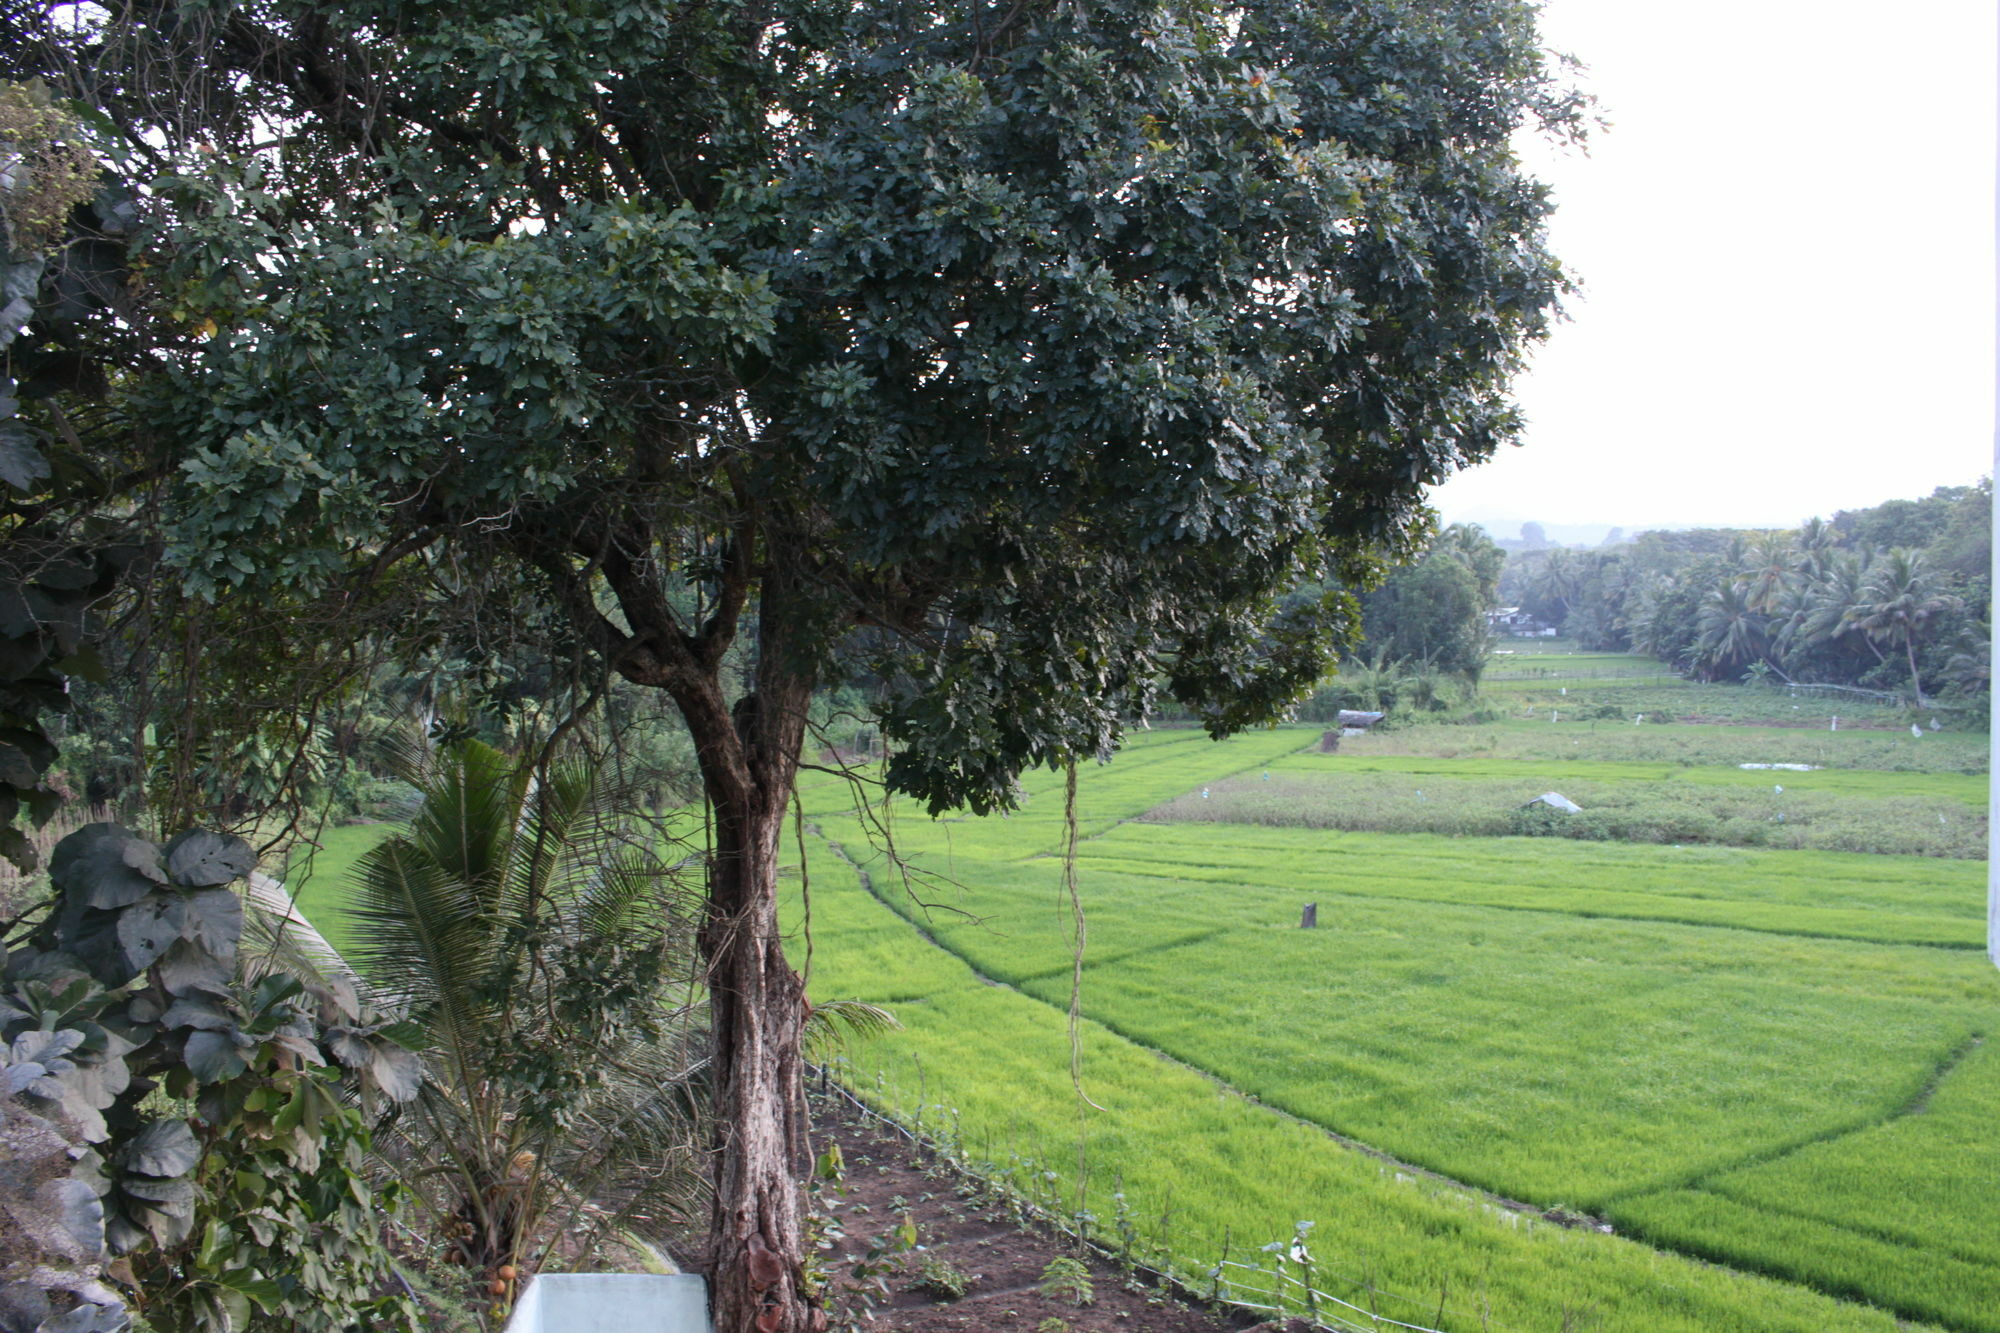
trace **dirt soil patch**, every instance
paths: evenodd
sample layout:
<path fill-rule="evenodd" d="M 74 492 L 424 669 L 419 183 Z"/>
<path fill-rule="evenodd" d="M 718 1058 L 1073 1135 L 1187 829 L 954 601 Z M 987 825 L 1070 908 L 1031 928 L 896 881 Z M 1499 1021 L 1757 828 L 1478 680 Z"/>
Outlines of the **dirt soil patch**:
<path fill-rule="evenodd" d="M 828 1255 L 861 1258 L 878 1238 L 895 1236 L 908 1217 L 919 1247 L 893 1254 L 873 1296 L 875 1308 L 860 1327 L 890 1333 L 1162 1333 L 1225 1333 L 1252 1325 L 1255 1318 L 1200 1308 L 1120 1273 L 1117 1266 L 1089 1253 L 1079 1257 L 1075 1242 L 1057 1232 L 1017 1221 L 1008 1205 L 923 1148 L 890 1129 L 820 1101 L 815 1105 L 815 1147 L 838 1143 L 845 1165 L 845 1193 L 836 1200 L 835 1214 L 846 1235 Z M 1052 1262 L 1080 1259 L 1088 1273 L 1089 1304 L 1043 1291 Z M 937 1289 L 964 1280 L 963 1295 L 952 1297 Z M 1070 1289 L 1079 1295 L 1085 1285 L 1071 1273 Z"/>

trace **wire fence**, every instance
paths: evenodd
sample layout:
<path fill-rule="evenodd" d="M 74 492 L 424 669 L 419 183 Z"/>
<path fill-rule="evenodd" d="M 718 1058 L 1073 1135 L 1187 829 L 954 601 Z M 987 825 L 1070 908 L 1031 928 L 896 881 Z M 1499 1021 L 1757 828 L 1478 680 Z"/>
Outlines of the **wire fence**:
<path fill-rule="evenodd" d="M 1015 1154 L 1011 1166 L 1002 1166 L 969 1152 L 957 1130 L 956 1113 L 942 1104 L 919 1106 L 914 1113 L 890 1112 L 863 1099 L 829 1066 L 811 1067 L 822 1093 L 841 1102 L 851 1113 L 926 1150 L 1010 1205 L 1016 1216 L 1061 1233 L 1122 1268 L 1189 1299 L 1270 1316 L 1302 1320 L 1321 1333 L 1448 1333 L 1440 1325 L 1451 1315 L 1456 1328 L 1508 1333 L 1484 1313 L 1450 1307 L 1445 1291 L 1431 1301 L 1391 1291 L 1369 1279 L 1341 1273 L 1316 1259 L 1309 1245 L 1310 1222 L 1301 1222 L 1292 1238 L 1259 1246 L 1236 1258 L 1226 1239 L 1224 1253 L 1210 1263 L 1196 1262 L 1140 1239 L 1122 1207 L 1113 1241 L 1093 1214 L 1069 1206 L 1060 1198 L 1056 1175 Z M 947 1134 L 925 1133 L 922 1128 L 926 1110 L 953 1127 Z"/>
<path fill-rule="evenodd" d="M 1827 683 L 1788 683 L 1782 687 L 1788 697 L 1846 699 L 1902 707 L 1910 702 L 1908 696 L 1898 691 L 1890 691 Z"/>
<path fill-rule="evenodd" d="M 1663 666 L 1648 670 L 1617 666 L 1571 667 L 1525 667 L 1515 663 L 1502 668 L 1488 668 L 1481 676 L 1481 684 L 1494 683 L 1585 680 L 1592 681 L 1615 681 L 1627 683 L 1661 683 L 1682 681 L 1684 677 Z"/>

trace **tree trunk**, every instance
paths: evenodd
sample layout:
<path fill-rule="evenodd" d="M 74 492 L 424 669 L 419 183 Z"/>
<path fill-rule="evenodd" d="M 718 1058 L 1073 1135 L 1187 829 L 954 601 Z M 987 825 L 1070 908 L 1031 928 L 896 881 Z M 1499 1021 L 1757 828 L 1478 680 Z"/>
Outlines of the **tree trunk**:
<path fill-rule="evenodd" d="M 778 907 L 779 853 L 816 677 L 810 648 L 833 633 L 818 602 L 747 522 L 722 559 L 716 599 L 693 634 L 677 617 L 659 587 L 643 533 L 628 533 L 582 553 L 597 560 L 630 628 L 628 633 L 602 615 L 592 592 L 567 563 L 530 544 L 528 554 L 566 590 L 572 615 L 605 644 L 614 668 L 636 683 L 668 691 L 690 732 L 713 820 L 713 850 L 701 940 L 714 1034 L 710 1081 L 715 1132 L 708 1278 L 716 1333 L 822 1333 L 828 1320 L 804 1285 L 803 1182 L 807 1145 L 800 1039 L 808 1008 L 801 979 L 784 960 Z M 757 598 L 755 669 L 750 691 L 731 707 L 722 683 L 725 659 L 750 597 Z"/>
<path fill-rule="evenodd" d="M 713 1029 L 712 1095 L 716 1134 L 709 1273 L 712 1309 L 717 1333 L 821 1333 L 827 1319 L 804 1289 L 803 1173 L 807 1144 L 800 1037 L 807 1008 L 801 979 L 786 963 L 780 935 L 778 877 L 780 850 L 813 683 L 810 672 L 790 660 L 781 611 L 767 595 L 759 628 L 759 659 L 753 692 L 724 713 L 719 677 L 709 679 L 692 709 L 683 702 L 714 816 L 714 852 L 701 945 L 706 962 Z"/>
<path fill-rule="evenodd" d="M 799 1170 L 806 1144 L 800 1038 L 805 1011 L 802 983 L 785 959 L 779 934 L 777 891 L 778 852 L 790 782 L 780 791 L 759 787 L 747 808 L 716 810 L 716 859 L 711 874 L 709 914 L 704 936 L 714 1033 L 714 1111 L 719 1137 L 712 1216 L 711 1296 L 718 1333 L 812 1333 L 825 1325 L 801 1289 L 804 1232 Z"/>
<path fill-rule="evenodd" d="M 1912 675 L 1914 702 L 1915 707 L 1922 707 L 1925 703 L 1921 687 L 1914 651 L 1914 636 L 1906 634 L 1905 641 L 1907 662 Z"/>

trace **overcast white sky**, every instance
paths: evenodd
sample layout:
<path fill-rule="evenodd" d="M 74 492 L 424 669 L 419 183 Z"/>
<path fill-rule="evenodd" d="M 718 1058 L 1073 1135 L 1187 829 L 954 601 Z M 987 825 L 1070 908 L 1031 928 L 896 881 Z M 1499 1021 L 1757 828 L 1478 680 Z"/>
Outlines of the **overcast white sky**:
<path fill-rule="evenodd" d="M 1994 396 L 1995 5 L 1989 0 L 1825 0 L 1693 0 L 1641 5 L 1609 0 L 1547 0 L 1542 27 L 1549 45 L 1587 64 L 1581 79 L 1610 123 L 1582 157 L 1536 148 L 1533 169 L 1557 189 L 1553 246 L 1586 287 L 1517 390 L 1530 422 L 1525 445 L 1451 480 L 1432 495 L 1447 521 L 1479 521 L 1506 537 L 1528 519 L 1557 524 L 1774 526 L 1972 480 L 1992 470 Z"/>

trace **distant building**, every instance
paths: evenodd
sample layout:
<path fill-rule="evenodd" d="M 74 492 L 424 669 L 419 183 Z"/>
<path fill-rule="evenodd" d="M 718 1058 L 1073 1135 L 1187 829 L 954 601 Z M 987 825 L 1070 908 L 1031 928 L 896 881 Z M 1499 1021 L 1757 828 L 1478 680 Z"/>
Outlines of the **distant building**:
<path fill-rule="evenodd" d="M 1518 607 L 1502 607 L 1487 613 L 1488 630 L 1495 635 L 1519 637 L 1530 637 L 1539 633 L 1544 627 L 1541 622 Z"/>

